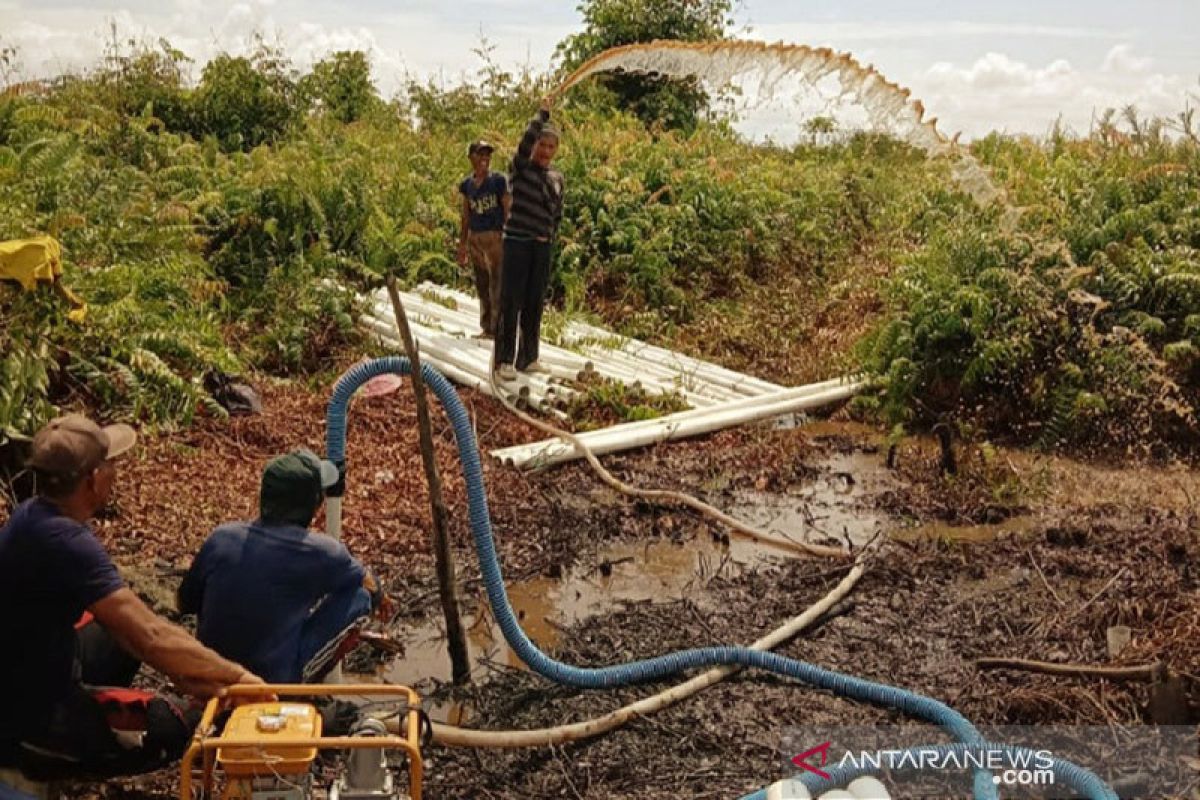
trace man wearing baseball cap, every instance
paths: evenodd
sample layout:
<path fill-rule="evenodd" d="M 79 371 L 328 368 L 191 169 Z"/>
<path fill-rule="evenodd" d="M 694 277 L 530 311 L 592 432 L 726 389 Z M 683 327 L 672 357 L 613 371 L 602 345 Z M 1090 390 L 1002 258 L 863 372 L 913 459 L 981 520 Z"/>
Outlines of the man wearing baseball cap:
<path fill-rule="evenodd" d="M 460 235 L 457 256 L 458 263 L 463 266 L 471 264 L 480 304 L 480 338 L 493 338 L 499 318 L 503 250 L 502 232 L 508 216 L 512 200 L 507 175 L 490 171 L 490 159 L 495 147 L 485 140 L 476 140 L 468 146 L 468 157 L 473 171 L 459 184 L 459 192 L 462 196 Z"/>
<path fill-rule="evenodd" d="M 330 488 L 340 480 L 337 467 L 304 448 L 270 460 L 261 479 L 258 520 L 219 525 L 200 549 L 179 590 L 179 611 L 198 615 L 198 639 L 214 650 L 251 668 L 270 683 L 316 682 L 323 678 L 356 641 L 357 630 L 382 599 L 374 578 L 339 540 L 307 529 Z"/>
<path fill-rule="evenodd" d="M 19 505 L 0 531 L 0 680 L 6 694 L 0 717 L 0 764 L 14 765 L 31 778 L 45 780 L 130 774 L 156 769 L 179 757 L 191 734 L 188 715 L 177 700 L 127 688 L 141 660 L 168 676 L 182 692 L 202 699 L 223 693 L 226 687 L 240 683 L 262 683 L 253 673 L 201 645 L 188 632 L 156 615 L 126 585 L 87 522 L 109 500 L 117 472 L 115 459 L 135 445 L 135 433 L 128 425 L 99 426 L 83 416 L 71 415 L 53 420 L 35 435 L 28 464 L 34 475 L 37 496 Z"/>

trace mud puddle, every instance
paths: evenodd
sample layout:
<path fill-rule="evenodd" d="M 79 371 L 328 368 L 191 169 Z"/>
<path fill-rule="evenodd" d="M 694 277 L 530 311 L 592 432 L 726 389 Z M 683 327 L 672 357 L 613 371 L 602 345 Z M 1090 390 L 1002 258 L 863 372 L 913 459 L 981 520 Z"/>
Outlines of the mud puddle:
<path fill-rule="evenodd" d="M 729 578 L 785 557 L 775 548 L 737 537 L 720 542 L 705 534 L 683 542 L 664 540 L 616 545 L 603 550 L 560 578 L 540 577 L 507 585 L 508 598 L 526 634 L 540 648 L 553 653 L 565 629 L 589 617 L 610 612 L 622 604 L 648 601 L 663 602 L 686 598 L 702 606 L 709 602 L 707 583 L 716 577 Z M 400 637 L 405 653 L 369 679 L 412 686 L 425 694 L 452 679 L 443 622 L 439 616 Z M 479 595 L 473 611 L 464 616 L 473 680 L 481 680 L 494 670 L 527 669 L 505 641 L 485 596 Z M 461 724 L 469 713 L 457 704 L 433 703 L 427 705 L 433 720 Z"/>
<path fill-rule="evenodd" d="M 783 493 L 740 491 L 733 493 L 731 514 L 771 533 L 807 542 L 861 546 L 885 532 L 889 525 L 887 515 L 876 509 L 872 500 L 878 494 L 896 485 L 896 477 L 885 466 L 881 436 L 871 428 L 853 423 L 824 421 L 802 422 L 796 426 L 821 448 L 811 459 L 812 479 L 790 487 Z"/>
<path fill-rule="evenodd" d="M 812 477 L 781 492 L 739 491 L 732 493 L 732 514 L 774 534 L 808 542 L 862 546 L 880 536 L 911 543 L 922 541 L 945 541 L 989 543 L 1006 536 L 1024 534 L 1036 528 L 1037 520 L 1033 515 L 1014 516 L 993 524 L 955 525 L 943 522 L 928 522 L 909 526 L 880 508 L 877 498 L 900 487 L 902 479 L 886 463 L 886 439 L 874 429 L 853 422 L 785 420 L 783 427 L 799 427 L 819 448 L 809 463 Z"/>

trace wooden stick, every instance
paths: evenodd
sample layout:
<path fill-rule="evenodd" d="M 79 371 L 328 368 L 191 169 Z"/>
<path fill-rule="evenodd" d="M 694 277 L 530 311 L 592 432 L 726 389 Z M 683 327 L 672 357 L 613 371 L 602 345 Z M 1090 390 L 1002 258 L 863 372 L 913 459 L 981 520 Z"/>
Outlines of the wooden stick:
<path fill-rule="evenodd" d="M 432 511 L 434 548 L 440 598 L 446 624 L 449 652 L 452 665 L 452 679 L 455 684 L 462 684 L 470 680 L 470 665 L 465 635 L 462 625 L 456 591 L 454 562 L 450 546 L 447 525 L 448 513 L 442 493 L 442 487 L 435 459 L 432 432 L 420 362 L 394 278 L 388 276 L 387 287 L 403 344 L 411 365 L 410 376 L 414 387 L 421 451 L 427 480 Z"/>
<path fill-rule="evenodd" d="M 1014 658 L 986 657 L 975 660 L 978 669 L 1014 669 L 1046 674 L 1079 677 L 1092 677 L 1113 680 L 1156 680 L 1166 672 L 1166 667 L 1162 662 L 1128 667 L 1105 667 L 1089 665 L 1056 663 Z"/>

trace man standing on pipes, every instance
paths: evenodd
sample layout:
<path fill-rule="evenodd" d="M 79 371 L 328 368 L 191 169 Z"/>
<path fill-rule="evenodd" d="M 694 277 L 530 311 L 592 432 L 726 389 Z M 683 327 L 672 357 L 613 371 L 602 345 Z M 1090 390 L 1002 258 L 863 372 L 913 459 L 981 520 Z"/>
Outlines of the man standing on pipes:
<path fill-rule="evenodd" d="M 478 140 L 469 145 L 468 156 L 473 171 L 460 184 L 459 191 L 462 196 L 460 236 L 457 253 L 458 264 L 465 267 L 470 262 L 480 303 L 480 333 L 477 338 L 494 339 L 499 316 L 503 245 L 502 233 L 512 203 L 506 174 L 490 171 L 490 159 L 495 147 L 486 141 Z"/>
<path fill-rule="evenodd" d="M 503 244 L 504 248 L 499 323 L 494 347 L 493 368 L 500 380 L 514 380 L 517 372 L 535 373 L 547 371 L 538 363 L 540 329 L 546 291 L 548 286 L 552 248 L 562 216 L 564 188 L 563 174 L 551 166 L 559 145 L 559 133 L 550 123 L 550 99 L 546 97 L 526 130 L 511 165 L 512 206 L 504 231 Z"/>

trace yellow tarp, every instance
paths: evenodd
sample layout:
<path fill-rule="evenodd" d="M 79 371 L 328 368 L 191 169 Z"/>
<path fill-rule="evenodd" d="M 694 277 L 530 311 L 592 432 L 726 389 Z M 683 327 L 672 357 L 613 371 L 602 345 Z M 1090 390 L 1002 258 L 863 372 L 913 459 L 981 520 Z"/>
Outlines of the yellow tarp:
<path fill-rule="evenodd" d="M 67 317 L 74 322 L 82 322 L 86 315 L 86 304 L 62 283 L 61 245 L 52 237 L 45 236 L 28 239 L 4 241 L 0 242 L 0 279 L 17 281 L 26 291 L 33 291 L 39 283 L 49 283 L 72 307 Z"/>

